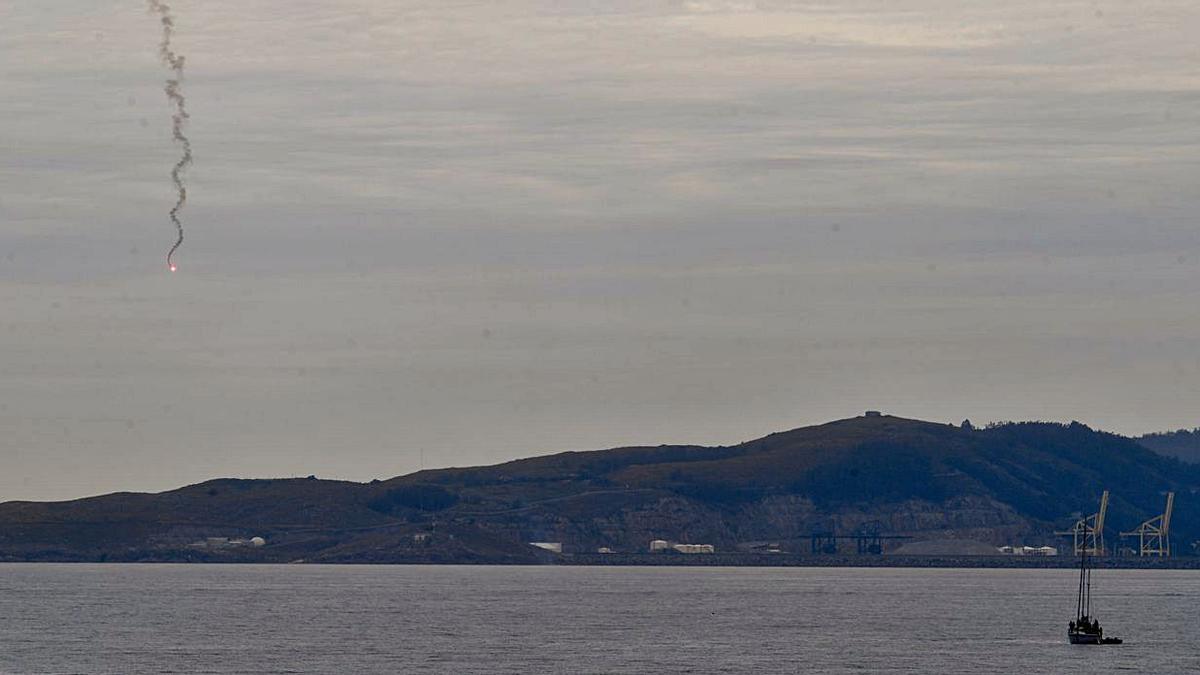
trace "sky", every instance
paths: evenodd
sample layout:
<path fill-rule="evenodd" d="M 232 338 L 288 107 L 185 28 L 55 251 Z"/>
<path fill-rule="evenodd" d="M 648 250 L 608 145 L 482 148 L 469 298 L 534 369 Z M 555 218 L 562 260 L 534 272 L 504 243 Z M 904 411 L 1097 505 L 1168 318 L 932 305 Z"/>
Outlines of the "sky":
<path fill-rule="evenodd" d="M 0 4 L 0 499 L 65 499 L 120 490 L 159 491 L 220 476 L 379 479 L 432 467 L 484 464 L 552 452 L 659 443 L 725 444 L 875 410 L 936 421 L 1075 420 L 1126 435 L 1200 425 L 1200 189 L 1200 6 L 1190 0 L 1129 2 L 907 0 L 803 2 L 695 0 L 427 0 L 291 1 L 173 0 L 194 156 L 177 274 L 165 271 L 174 161 L 157 22 L 140 0 L 59 0 Z"/>

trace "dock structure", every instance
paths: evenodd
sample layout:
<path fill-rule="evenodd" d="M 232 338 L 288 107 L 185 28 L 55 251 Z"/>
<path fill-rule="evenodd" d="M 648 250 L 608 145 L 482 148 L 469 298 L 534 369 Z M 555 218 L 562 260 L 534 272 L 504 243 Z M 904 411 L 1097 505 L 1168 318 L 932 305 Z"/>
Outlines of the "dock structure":
<path fill-rule="evenodd" d="M 1175 492 L 1168 492 L 1165 510 L 1159 515 L 1144 522 L 1135 530 L 1121 533 L 1121 537 L 1130 536 L 1138 536 L 1138 555 L 1144 556 L 1171 557 L 1170 525 L 1173 508 Z"/>
<path fill-rule="evenodd" d="M 858 555 L 879 555 L 883 553 L 882 541 L 884 537 L 883 533 L 883 524 L 879 521 L 870 521 L 859 526 L 854 533 Z M 893 535 L 888 538 L 895 538 Z"/>
<path fill-rule="evenodd" d="M 1079 519 L 1070 530 L 1057 532 L 1054 534 L 1072 537 L 1074 554 L 1097 556 L 1104 555 L 1105 550 L 1104 541 L 1104 523 L 1109 501 L 1109 491 L 1105 490 L 1102 495 L 1099 510 L 1095 513 Z"/>
<path fill-rule="evenodd" d="M 831 525 L 813 530 L 810 536 L 810 553 L 832 555 L 838 553 L 838 540 L 854 540 L 858 555 L 881 555 L 883 551 L 883 540 L 907 540 L 913 537 L 905 535 L 884 534 L 884 525 L 878 520 L 863 523 L 850 534 L 846 535 L 837 534 L 835 526 Z"/>
<path fill-rule="evenodd" d="M 838 552 L 837 542 L 838 536 L 834 528 L 815 530 L 811 533 L 810 542 L 812 554 L 821 554 L 832 555 Z"/>

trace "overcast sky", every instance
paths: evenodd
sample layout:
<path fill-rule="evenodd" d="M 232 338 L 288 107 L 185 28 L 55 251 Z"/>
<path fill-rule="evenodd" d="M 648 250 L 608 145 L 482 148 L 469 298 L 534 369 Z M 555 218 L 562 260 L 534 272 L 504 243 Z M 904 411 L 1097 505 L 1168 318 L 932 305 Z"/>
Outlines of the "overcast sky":
<path fill-rule="evenodd" d="M 157 50 L 159 27 L 141 0 L 14 0 L 0 8 L 0 499 L 62 499 L 117 490 L 160 490 L 217 476 L 384 478 L 426 467 L 479 464 L 556 451 L 658 443 L 728 443 L 875 409 L 932 420 L 1075 419 L 1124 434 L 1200 425 L 1200 42 L 1200 5 L 1194 2 L 772 1 L 395 0 L 256 2 L 174 0 L 195 157 L 178 274 L 167 274 L 163 257 L 173 240 L 170 117 Z"/>

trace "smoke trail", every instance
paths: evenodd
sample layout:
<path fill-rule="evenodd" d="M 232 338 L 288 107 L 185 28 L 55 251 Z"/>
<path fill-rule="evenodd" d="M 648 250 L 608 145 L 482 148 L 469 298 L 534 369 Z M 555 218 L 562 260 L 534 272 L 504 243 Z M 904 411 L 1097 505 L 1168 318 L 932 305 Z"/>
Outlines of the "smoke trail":
<path fill-rule="evenodd" d="M 159 0 L 148 0 L 149 11 L 160 16 L 162 27 L 162 36 L 159 46 L 159 51 L 162 61 L 172 72 L 172 76 L 166 80 L 164 90 L 174 109 L 172 116 L 172 137 L 182 148 L 182 155 L 171 170 L 171 177 L 178 194 L 177 201 L 170 211 L 169 216 L 177 231 L 177 240 L 168 253 L 167 258 L 168 268 L 174 272 L 176 268 L 172 259 L 175 252 L 182 244 L 184 235 L 179 213 L 186 204 L 187 192 L 183 179 L 183 172 L 192 162 L 192 153 L 190 141 L 183 131 L 189 116 L 186 110 L 186 100 L 180 91 L 184 72 L 184 57 L 173 50 L 171 42 L 175 26 L 170 6 Z"/>

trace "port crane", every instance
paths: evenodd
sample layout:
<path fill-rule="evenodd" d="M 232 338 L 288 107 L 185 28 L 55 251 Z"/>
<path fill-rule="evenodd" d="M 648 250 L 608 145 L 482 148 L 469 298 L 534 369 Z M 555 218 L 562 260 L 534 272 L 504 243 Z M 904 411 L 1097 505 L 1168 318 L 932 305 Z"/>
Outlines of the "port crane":
<path fill-rule="evenodd" d="M 1121 533 L 1121 537 L 1130 536 L 1137 536 L 1139 544 L 1138 552 L 1140 556 L 1152 556 L 1167 557 L 1171 556 L 1170 533 L 1170 525 L 1174 502 L 1175 492 L 1168 492 L 1165 510 L 1162 514 L 1145 521 L 1135 530 Z"/>
<path fill-rule="evenodd" d="M 1095 513 L 1079 519 L 1070 530 L 1054 533 L 1057 535 L 1072 536 L 1074 554 L 1080 556 L 1085 554 L 1093 556 L 1103 555 L 1105 550 L 1103 533 L 1105 519 L 1109 501 L 1109 491 L 1105 490 L 1102 495 L 1099 510 Z"/>
<path fill-rule="evenodd" d="M 838 540 L 851 540 L 855 542 L 858 555 L 879 555 L 883 553 L 883 544 L 885 540 L 907 540 L 913 537 L 905 535 L 884 534 L 884 525 L 879 521 L 870 521 L 860 525 L 852 534 L 846 535 L 837 534 L 835 525 L 830 524 L 823 528 L 815 529 L 810 536 L 810 553 L 831 555 L 839 553 Z"/>

